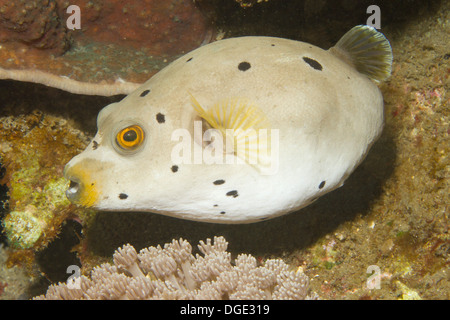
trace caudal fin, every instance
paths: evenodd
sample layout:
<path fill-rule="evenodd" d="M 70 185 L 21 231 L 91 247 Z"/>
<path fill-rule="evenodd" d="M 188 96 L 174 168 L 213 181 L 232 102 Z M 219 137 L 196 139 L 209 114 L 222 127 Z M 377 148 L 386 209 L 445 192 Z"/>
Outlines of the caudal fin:
<path fill-rule="evenodd" d="M 389 42 L 382 33 L 378 32 L 375 28 L 365 25 L 360 25 L 354 27 L 341 38 L 334 47 L 330 48 L 330 52 L 338 56 L 352 65 L 361 73 L 376 81 L 381 81 L 385 80 L 391 75 L 392 63 L 393 59 L 392 50 Z"/>

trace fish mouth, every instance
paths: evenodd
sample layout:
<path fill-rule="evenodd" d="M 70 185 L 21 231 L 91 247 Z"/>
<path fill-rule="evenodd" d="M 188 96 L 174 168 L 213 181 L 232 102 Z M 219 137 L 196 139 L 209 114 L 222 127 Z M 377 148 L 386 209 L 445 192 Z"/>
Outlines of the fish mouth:
<path fill-rule="evenodd" d="M 72 166 L 66 165 L 65 169 L 64 170 L 64 177 L 70 181 L 69 185 L 66 191 L 65 190 L 65 194 L 69 201 L 73 203 L 78 203 L 83 192 L 83 184 L 80 178 L 76 175 L 75 175 L 73 171 L 74 167 Z"/>
<path fill-rule="evenodd" d="M 98 187 L 96 181 L 91 178 L 92 172 L 86 167 L 84 163 L 77 163 L 73 165 L 66 165 L 64 172 L 64 177 L 70 181 L 68 188 L 65 192 L 67 199 L 73 203 L 86 207 L 91 207 L 95 205 L 98 200 L 99 192 Z"/>
<path fill-rule="evenodd" d="M 72 202 L 76 202 L 79 198 L 81 187 L 81 183 L 77 181 L 74 180 L 74 178 L 70 179 L 69 177 L 70 182 L 69 186 L 65 193 L 67 198 Z"/>

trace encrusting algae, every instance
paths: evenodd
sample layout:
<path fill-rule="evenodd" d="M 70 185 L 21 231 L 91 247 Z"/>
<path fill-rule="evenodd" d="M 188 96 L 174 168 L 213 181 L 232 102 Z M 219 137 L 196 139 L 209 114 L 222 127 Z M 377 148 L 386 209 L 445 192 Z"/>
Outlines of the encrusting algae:
<path fill-rule="evenodd" d="M 62 177 L 62 171 L 66 162 L 80 149 L 86 145 L 86 139 L 81 132 L 73 129 L 66 125 L 66 120 L 36 111 L 28 115 L 23 115 L 16 117 L 11 116 L 0 118 L 0 153 L 2 165 L 6 168 L 6 173 L 1 182 L 6 184 L 9 190 L 9 198 L 8 203 L 10 211 L 4 218 L 2 222 L 3 230 L 11 247 L 18 249 L 31 249 L 31 251 L 37 251 L 44 248 L 58 235 L 62 223 L 68 218 L 76 215 L 83 221 L 86 212 L 71 205 L 64 193 L 68 185 L 68 181 Z"/>

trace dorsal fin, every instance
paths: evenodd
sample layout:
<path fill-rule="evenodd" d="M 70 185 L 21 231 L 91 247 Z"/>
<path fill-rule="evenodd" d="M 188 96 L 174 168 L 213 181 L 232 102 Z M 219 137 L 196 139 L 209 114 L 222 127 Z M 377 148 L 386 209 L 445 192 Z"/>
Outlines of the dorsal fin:
<path fill-rule="evenodd" d="M 354 27 L 341 38 L 334 47 L 330 48 L 330 52 L 334 54 L 352 65 L 361 73 L 376 81 L 382 81 L 386 79 L 390 76 L 391 72 L 393 58 L 392 51 L 390 44 L 383 34 L 379 32 L 373 27 L 365 25 L 360 25 Z"/>

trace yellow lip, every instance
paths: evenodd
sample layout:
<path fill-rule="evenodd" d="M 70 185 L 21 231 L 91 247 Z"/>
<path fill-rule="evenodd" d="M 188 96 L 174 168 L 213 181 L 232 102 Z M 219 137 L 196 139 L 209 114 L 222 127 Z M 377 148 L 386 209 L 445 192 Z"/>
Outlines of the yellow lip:
<path fill-rule="evenodd" d="M 68 190 L 66 191 L 66 195 L 69 200 L 74 203 L 86 207 L 90 207 L 95 206 L 98 200 L 100 192 L 99 187 L 94 179 L 92 179 L 92 173 L 89 169 L 90 165 L 89 164 L 90 160 L 86 159 L 80 161 L 73 165 L 69 163 L 64 170 L 64 177 L 70 180 L 70 184 Z"/>

